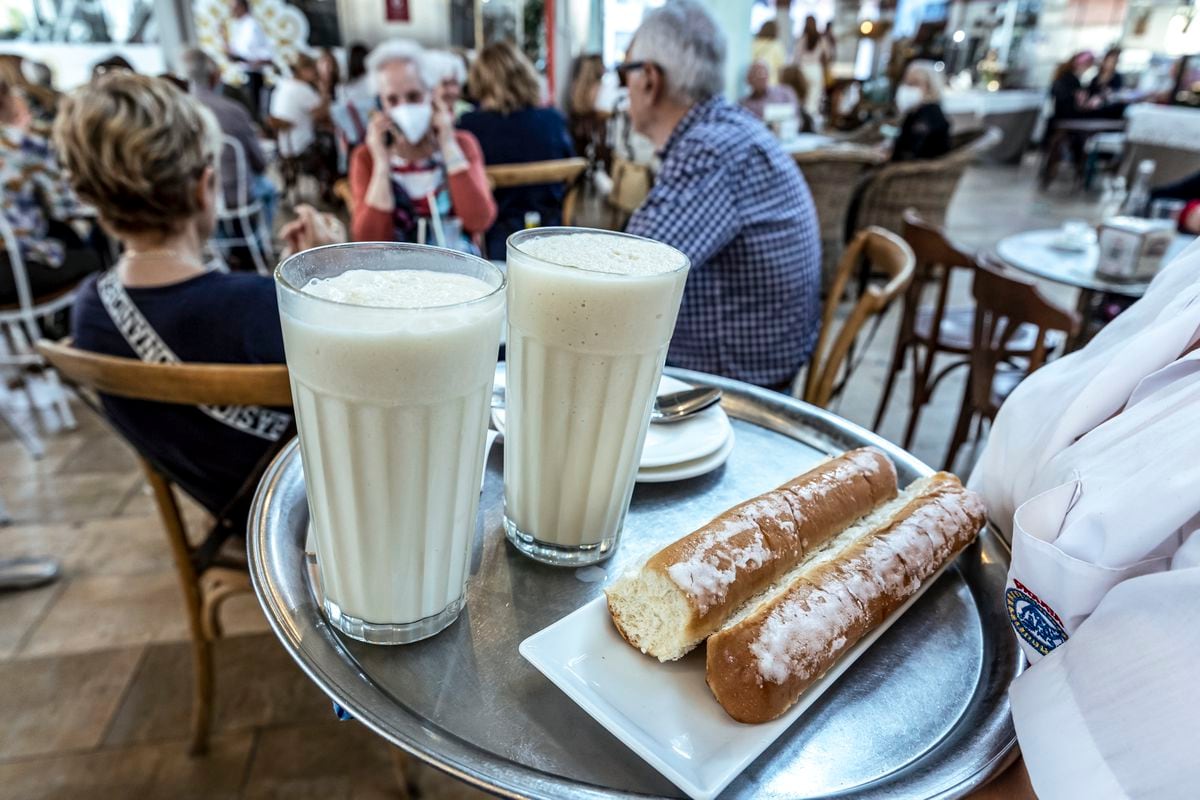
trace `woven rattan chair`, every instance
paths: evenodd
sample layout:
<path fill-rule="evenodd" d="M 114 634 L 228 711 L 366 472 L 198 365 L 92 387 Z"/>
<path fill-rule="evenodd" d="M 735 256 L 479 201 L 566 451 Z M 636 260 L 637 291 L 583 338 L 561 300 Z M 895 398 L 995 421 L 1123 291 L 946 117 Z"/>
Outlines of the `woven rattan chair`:
<path fill-rule="evenodd" d="M 902 229 L 904 211 L 912 208 L 926 221 L 934 225 L 943 225 L 948 205 L 967 166 L 1001 141 L 1002 134 L 998 128 L 990 128 L 975 136 L 969 143 L 954 150 L 941 158 L 888 164 L 879 169 L 863 188 L 852 230 L 875 225 L 895 232 Z"/>
<path fill-rule="evenodd" d="M 104 414 L 92 393 L 156 402 L 192 405 L 249 405 L 291 407 L 289 377 L 285 365 L 153 364 L 133 359 L 101 355 L 73 348 L 68 344 L 40 340 L 36 348 L 98 413 Z M 138 458 L 153 492 L 184 596 L 192 644 L 195 681 L 191 729 L 191 752 L 198 755 L 207 751 L 214 693 L 212 643 L 223 634 L 219 614 L 224 601 L 238 594 L 253 591 L 244 565 L 223 560 L 208 545 L 223 539 L 215 530 L 199 544 L 188 533 L 169 474 L 140 452 Z M 259 476 L 248 476 L 249 496 Z"/>
<path fill-rule="evenodd" d="M 915 260 L 912 250 L 901 238 L 890 232 L 879 228 L 871 228 L 859 232 L 847 247 L 836 272 L 834 281 L 825 302 L 820 333 L 809 364 L 804 385 L 803 400 L 824 408 L 836 392 L 839 374 L 843 386 L 855 365 L 849 357 L 856 338 L 869 318 L 883 313 L 889 304 L 904 292 L 913 276 Z M 886 281 L 883 286 L 869 285 L 862 291 L 846 319 L 835 333 L 836 315 L 841 297 L 849 281 L 863 271 L 863 262 L 867 262 L 866 274 L 883 276 Z"/>
<path fill-rule="evenodd" d="M 793 157 L 800 168 L 811 191 L 820 227 L 822 254 L 822 291 L 828 293 L 843 251 L 846 216 L 857 187 L 870 169 L 882 163 L 884 157 L 881 152 L 865 148 L 825 149 L 796 153 Z"/>
<path fill-rule="evenodd" d="M 566 186 L 562 208 L 562 225 L 567 226 L 573 225 L 574 211 L 580 184 L 579 178 L 587 168 L 587 160 L 579 157 L 514 164 L 500 164 L 486 166 L 486 172 L 493 189 L 499 189 L 560 183 Z"/>

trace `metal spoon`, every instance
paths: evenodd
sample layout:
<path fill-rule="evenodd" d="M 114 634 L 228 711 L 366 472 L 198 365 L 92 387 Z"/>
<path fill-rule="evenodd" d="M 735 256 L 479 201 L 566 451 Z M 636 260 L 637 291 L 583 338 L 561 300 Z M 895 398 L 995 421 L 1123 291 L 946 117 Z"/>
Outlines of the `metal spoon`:
<path fill-rule="evenodd" d="M 722 396 L 721 390 L 713 387 L 701 387 L 660 395 L 656 397 L 651 413 L 651 423 L 670 423 L 683 420 L 719 402 Z M 490 407 L 496 409 L 505 409 L 505 386 L 494 386 Z"/>
<path fill-rule="evenodd" d="M 671 423 L 685 419 L 719 402 L 722 396 L 721 390 L 713 387 L 698 387 L 657 396 L 651 414 L 651 423 Z"/>

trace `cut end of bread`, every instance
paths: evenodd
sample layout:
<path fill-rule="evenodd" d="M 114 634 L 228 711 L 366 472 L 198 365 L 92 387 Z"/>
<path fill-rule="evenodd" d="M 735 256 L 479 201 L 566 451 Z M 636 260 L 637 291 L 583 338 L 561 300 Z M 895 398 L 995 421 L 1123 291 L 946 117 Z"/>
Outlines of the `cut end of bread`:
<path fill-rule="evenodd" d="M 685 595 L 674 582 L 659 573 L 648 570 L 641 570 L 620 579 L 606 590 L 607 601 L 613 622 L 625 640 L 642 652 L 665 662 L 679 659 L 698 644 L 699 640 L 689 636 L 690 624 L 694 612 Z"/>

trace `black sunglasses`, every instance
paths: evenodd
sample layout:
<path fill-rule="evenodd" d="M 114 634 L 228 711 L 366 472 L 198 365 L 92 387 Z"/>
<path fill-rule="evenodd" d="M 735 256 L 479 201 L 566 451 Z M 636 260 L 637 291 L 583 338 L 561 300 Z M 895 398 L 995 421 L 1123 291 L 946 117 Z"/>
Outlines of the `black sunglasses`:
<path fill-rule="evenodd" d="M 655 62 L 647 60 L 638 60 L 620 63 L 615 67 L 619 80 L 619 84 L 623 87 L 627 86 L 628 74 L 635 70 L 643 69 L 648 66 L 652 65 L 661 72 L 661 67 Z"/>

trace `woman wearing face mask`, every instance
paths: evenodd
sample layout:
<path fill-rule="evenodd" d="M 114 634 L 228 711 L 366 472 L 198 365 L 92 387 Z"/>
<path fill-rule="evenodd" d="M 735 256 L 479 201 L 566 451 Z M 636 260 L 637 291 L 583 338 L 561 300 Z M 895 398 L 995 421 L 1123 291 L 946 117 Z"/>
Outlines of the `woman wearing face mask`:
<path fill-rule="evenodd" d="M 472 249 L 471 241 L 490 227 L 496 216 L 496 206 L 485 174 L 482 154 L 477 140 L 470 133 L 455 130 L 451 111 L 430 90 L 435 86 L 420 46 L 404 40 L 396 40 L 379 45 L 368 57 L 368 72 L 374 76 L 381 111 L 369 121 L 366 141 L 351 154 L 350 181 L 354 205 L 350 231 L 355 241 L 418 241 L 423 229 L 427 243 L 436 243 L 436 226 L 420 224 L 422 219 L 430 220 L 436 207 L 448 248 Z"/>
<path fill-rule="evenodd" d="M 892 161 L 907 161 L 939 158 L 947 153 L 951 148 L 948 122 L 940 106 L 942 91 L 941 75 L 931 62 L 919 60 L 910 63 L 906 69 L 901 84 L 896 90 L 895 103 L 900 113 L 904 115 L 900 132 L 894 143 L 891 157 Z"/>

